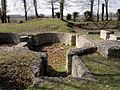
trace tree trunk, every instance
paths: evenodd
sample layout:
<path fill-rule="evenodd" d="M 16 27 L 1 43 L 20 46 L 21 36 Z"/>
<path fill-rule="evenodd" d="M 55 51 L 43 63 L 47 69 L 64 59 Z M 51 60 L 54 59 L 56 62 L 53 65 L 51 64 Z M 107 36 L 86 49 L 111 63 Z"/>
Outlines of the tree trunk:
<path fill-rule="evenodd" d="M 54 13 L 54 5 L 53 0 L 51 0 L 52 12 L 52 18 L 55 18 Z"/>
<path fill-rule="evenodd" d="M 104 21 L 104 2 L 102 5 L 102 21 Z"/>
<path fill-rule="evenodd" d="M 60 19 L 63 20 L 63 12 L 64 4 L 62 3 L 60 3 Z"/>
<path fill-rule="evenodd" d="M 24 5 L 25 17 L 26 22 L 28 20 L 27 15 L 27 5 L 26 0 L 23 0 Z"/>
<path fill-rule="evenodd" d="M 7 19 L 6 15 L 7 7 L 6 2 L 7 4 L 6 0 L 1 0 L 2 11 L 0 12 L 2 12 L 1 17 L 2 23 L 7 23 L 6 17 Z"/>
<path fill-rule="evenodd" d="M 106 3 L 106 21 L 107 21 L 109 16 L 108 15 L 108 3 Z"/>
<path fill-rule="evenodd" d="M 92 20 L 93 18 L 93 12 L 94 0 L 89 1 L 91 2 L 91 7 L 90 5 L 91 11 L 90 9 Z"/>
<path fill-rule="evenodd" d="M 7 19 L 8 19 L 8 23 L 10 23 L 10 16 L 8 16 Z"/>
<path fill-rule="evenodd" d="M 35 0 L 33 0 L 35 11 L 36 18 L 38 18 L 39 17 L 37 9 L 37 1 Z"/>
<path fill-rule="evenodd" d="M 98 5 L 97 16 L 97 21 L 99 21 L 99 12 L 100 0 L 98 0 Z"/>
<path fill-rule="evenodd" d="M 106 10 L 106 21 L 107 21 L 109 17 L 108 12 L 108 1 L 110 0 L 105 0 Z"/>

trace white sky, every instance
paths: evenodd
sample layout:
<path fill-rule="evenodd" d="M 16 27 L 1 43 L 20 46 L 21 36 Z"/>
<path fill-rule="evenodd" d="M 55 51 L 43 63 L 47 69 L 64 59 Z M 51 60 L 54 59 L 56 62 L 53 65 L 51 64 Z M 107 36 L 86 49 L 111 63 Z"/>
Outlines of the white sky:
<path fill-rule="evenodd" d="M 23 7 L 23 3 L 22 5 L 21 0 L 7 0 L 7 4 L 8 14 L 19 14 L 24 15 Z M 82 9 L 82 8 L 87 5 L 84 5 L 81 9 L 80 5 L 81 7 L 80 3 L 77 3 L 77 4 L 69 2 L 69 0 L 65 0 L 68 2 L 65 2 L 69 5 L 71 5 L 71 7 L 65 7 L 64 14 L 71 13 L 75 12 L 76 11 L 80 13 L 81 14 L 87 10 L 89 10 L 89 7 L 85 9 L 86 8 Z M 51 15 L 51 9 L 48 8 L 52 6 L 49 4 L 49 6 L 46 2 L 45 4 L 45 0 L 37 0 L 38 2 L 38 13 L 41 14 Z M 120 8 L 120 0 L 110 0 L 109 4 L 110 8 L 109 6 L 109 12 L 113 12 L 116 13 L 118 8 Z M 34 15 L 34 8 L 30 8 L 29 11 L 29 15 Z M 29 7 L 32 6 L 32 0 L 28 0 L 26 1 L 30 4 Z M 95 5 L 94 10 L 95 8 L 95 12 L 93 13 L 96 13 L 97 9 L 97 5 Z M 70 0 L 76 2 L 79 0 Z M 58 3 L 57 5 L 57 6 L 54 7 L 60 7 L 58 5 L 59 5 Z M 57 12 L 60 10 L 58 9 L 59 10 L 54 10 Z M 101 4 L 100 7 L 101 9 Z"/>

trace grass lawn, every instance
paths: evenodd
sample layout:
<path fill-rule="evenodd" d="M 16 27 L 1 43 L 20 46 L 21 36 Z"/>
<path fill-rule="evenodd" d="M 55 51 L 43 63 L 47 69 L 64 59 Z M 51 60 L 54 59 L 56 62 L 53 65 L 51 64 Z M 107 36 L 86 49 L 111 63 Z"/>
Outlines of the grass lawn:
<path fill-rule="evenodd" d="M 16 23 L 4 24 L 0 24 L 0 32 L 19 32 L 17 33 L 26 32 L 32 32 L 30 33 L 39 32 L 49 32 L 53 31 L 58 32 L 70 32 L 71 29 L 68 27 L 67 28 L 67 23 L 62 21 L 58 19 L 52 19 L 49 18 L 45 19 L 41 19 L 33 20 L 21 23 L 22 24 Z"/>

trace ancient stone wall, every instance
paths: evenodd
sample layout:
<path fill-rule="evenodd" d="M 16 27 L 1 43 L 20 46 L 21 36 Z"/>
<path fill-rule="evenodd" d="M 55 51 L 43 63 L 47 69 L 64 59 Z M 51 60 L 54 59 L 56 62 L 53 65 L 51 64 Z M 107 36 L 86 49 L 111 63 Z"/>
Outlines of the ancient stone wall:
<path fill-rule="evenodd" d="M 94 77 L 93 76 L 86 66 L 82 61 L 79 56 L 75 55 L 72 57 L 72 76 L 73 78 L 77 78 L 78 80 L 78 78 L 83 79 L 94 81 L 95 81 Z"/>
<path fill-rule="evenodd" d="M 104 40 L 109 40 L 111 38 L 113 38 L 109 36 L 114 34 L 114 31 L 110 31 L 102 30 L 100 32 L 100 38 Z"/>
<path fill-rule="evenodd" d="M 77 35 L 76 38 L 76 48 L 78 48 L 90 46 L 95 46 L 95 41 L 88 37 L 89 36 L 83 35 Z"/>
<path fill-rule="evenodd" d="M 92 77 L 93 79 L 93 77 L 90 72 L 85 65 L 86 64 L 83 64 L 80 58 L 80 56 L 81 56 L 94 53 L 97 51 L 97 47 L 86 47 L 82 48 L 76 48 L 70 49 L 67 51 L 66 60 L 66 66 L 67 72 L 68 74 L 72 74 L 72 77 L 76 78 L 89 79 L 89 81 Z"/>
<path fill-rule="evenodd" d="M 107 41 L 103 41 L 99 42 L 97 48 L 98 46 L 98 51 L 103 57 L 110 58 L 120 58 L 120 41 L 110 40 L 105 40 Z"/>
<path fill-rule="evenodd" d="M 33 85 L 34 85 L 40 82 L 41 77 L 43 76 L 47 76 L 48 62 L 48 57 L 47 53 L 39 52 L 38 57 L 38 59 L 33 61 L 31 67 L 32 67 L 33 75 Z"/>
<path fill-rule="evenodd" d="M 32 46 L 36 45 L 35 46 L 45 44 L 52 43 L 62 43 L 66 45 L 74 45 L 76 40 L 75 37 L 75 35 L 66 33 L 42 33 L 32 36 L 30 41 L 29 41 L 31 45 L 34 45 Z"/>
<path fill-rule="evenodd" d="M 73 48 L 68 50 L 66 54 L 66 69 L 68 74 L 71 74 L 72 70 L 72 57 L 75 55 L 81 56 L 89 54 L 91 54 L 97 51 L 97 47 L 92 47 L 88 46 L 90 47 L 77 48 Z"/>
<path fill-rule="evenodd" d="M 114 35 L 116 34 L 111 34 L 109 40 L 120 40 L 120 36 Z"/>
<path fill-rule="evenodd" d="M 101 30 L 100 34 L 100 38 L 104 40 L 108 40 L 110 35 L 110 32 L 109 31 Z"/>
<path fill-rule="evenodd" d="M 18 34 L 14 33 L 0 33 L 0 44 L 15 44 L 19 43 L 20 39 Z"/>

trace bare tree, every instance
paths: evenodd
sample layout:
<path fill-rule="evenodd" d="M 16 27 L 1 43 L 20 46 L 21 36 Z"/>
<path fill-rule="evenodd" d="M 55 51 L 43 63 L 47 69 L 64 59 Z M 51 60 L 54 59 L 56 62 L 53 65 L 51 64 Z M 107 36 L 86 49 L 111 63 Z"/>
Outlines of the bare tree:
<path fill-rule="evenodd" d="M 63 16 L 64 4 L 65 1 L 64 0 L 60 0 L 60 19 L 63 20 Z"/>
<path fill-rule="evenodd" d="M 90 0 L 90 8 L 91 16 L 93 19 L 93 10 L 94 4 L 94 0 Z"/>
<path fill-rule="evenodd" d="M 106 19 L 107 21 L 109 16 L 108 11 L 108 4 L 109 0 L 105 0 L 105 4 L 106 10 Z"/>
<path fill-rule="evenodd" d="M 98 5 L 97 16 L 97 21 L 99 21 L 99 10 L 100 4 L 100 0 L 98 0 Z"/>
<path fill-rule="evenodd" d="M 28 15 L 27 8 L 27 4 L 26 0 L 22 0 L 22 1 L 24 5 L 25 18 L 26 22 L 28 20 L 27 13 Z"/>
<path fill-rule="evenodd" d="M 102 7 L 102 21 L 104 21 L 104 6 L 105 6 L 103 2 Z"/>
<path fill-rule="evenodd" d="M 7 23 L 7 19 L 6 21 L 7 15 L 6 16 L 7 8 L 7 1 L 5 0 L 1 0 L 1 9 L 2 7 L 1 12 L 1 19 L 2 23 Z"/>
<path fill-rule="evenodd" d="M 80 7 L 83 9 L 87 9 L 89 7 L 90 10 L 89 10 L 91 14 L 92 20 L 93 18 L 93 14 L 94 10 L 93 12 L 94 8 L 94 5 L 96 0 L 79 0 L 73 3 L 78 3 L 79 4 L 79 8 Z"/>
<path fill-rule="evenodd" d="M 37 9 L 37 0 L 33 0 L 33 5 L 34 5 L 36 18 L 38 18 L 39 17 Z"/>
<path fill-rule="evenodd" d="M 51 9 L 52 14 L 52 18 L 55 18 L 55 9 L 59 9 L 54 6 L 60 6 L 56 4 L 60 3 L 59 2 L 59 0 L 47 0 L 47 5 L 51 5 L 45 8 L 47 8 Z"/>

